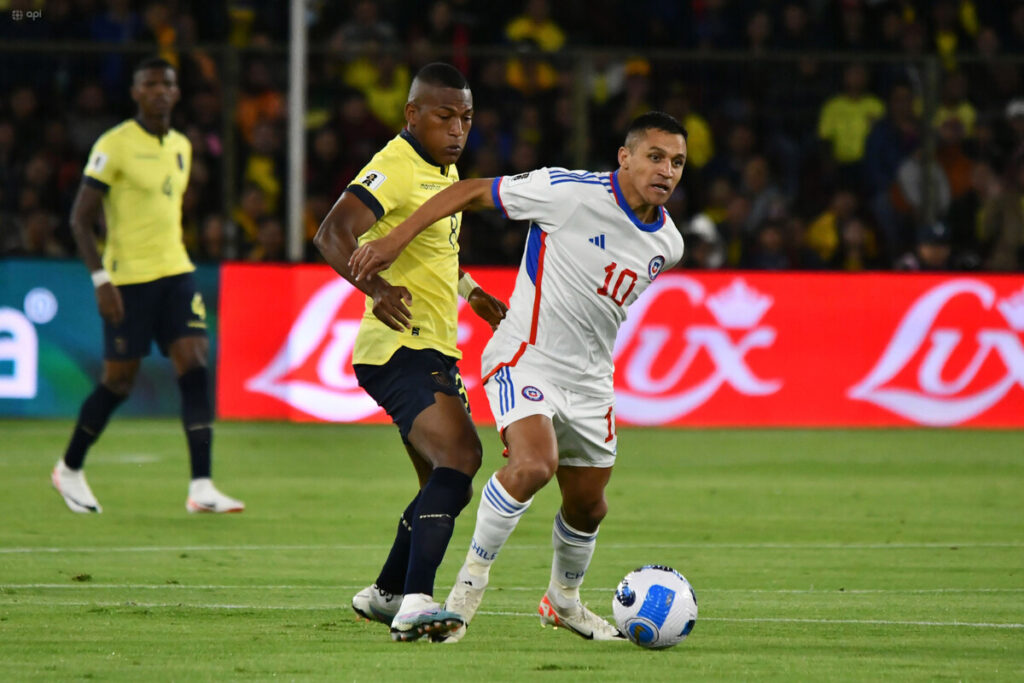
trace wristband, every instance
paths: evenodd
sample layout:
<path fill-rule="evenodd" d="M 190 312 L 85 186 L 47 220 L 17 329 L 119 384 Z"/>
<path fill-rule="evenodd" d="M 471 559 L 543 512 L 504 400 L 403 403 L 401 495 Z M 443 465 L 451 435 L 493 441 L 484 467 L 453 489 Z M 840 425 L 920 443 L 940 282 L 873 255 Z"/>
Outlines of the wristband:
<path fill-rule="evenodd" d="M 99 269 L 91 273 L 91 277 L 94 287 L 97 288 L 105 284 L 111 283 L 111 279 L 108 272 L 104 269 Z"/>
<path fill-rule="evenodd" d="M 458 294 L 464 299 L 468 301 L 471 294 L 478 286 L 477 284 L 469 274 L 464 272 L 458 283 Z"/>

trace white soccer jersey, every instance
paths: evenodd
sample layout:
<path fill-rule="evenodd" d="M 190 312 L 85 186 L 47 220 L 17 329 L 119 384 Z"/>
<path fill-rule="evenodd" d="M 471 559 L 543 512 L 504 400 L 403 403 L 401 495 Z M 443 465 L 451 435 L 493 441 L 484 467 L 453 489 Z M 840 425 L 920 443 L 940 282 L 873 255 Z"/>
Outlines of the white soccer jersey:
<path fill-rule="evenodd" d="M 531 221 L 526 247 L 507 314 L 485 349 L 481 363 L 485 381 L 503 366 L 522 364 L 540 371 L 560 386 L 591 396 L 610 395 L 613 390 L 613 353 L 617 332 L 630 306 L 665 267 L 673 267 L 683 256 L 683 238 L 663 207 L 654 222 L 644 225 L 625 202 L 615 173 L 596 173 L 545 167 L 528 173 L 496 178 L 491 188 L 494 202 L 508 218 Z"/>

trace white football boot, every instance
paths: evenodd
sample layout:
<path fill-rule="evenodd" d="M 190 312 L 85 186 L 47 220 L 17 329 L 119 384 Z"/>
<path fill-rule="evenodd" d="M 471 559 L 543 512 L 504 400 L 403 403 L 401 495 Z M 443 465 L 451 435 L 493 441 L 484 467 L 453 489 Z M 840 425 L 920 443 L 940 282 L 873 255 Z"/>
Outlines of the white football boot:
<path fill-rule="evenodd" d="M 444 609 L 427 594 L 409 594 L 404 596 L 401 606 L 391 625 L 391 636 L 393 640 L 404 642 L 413 641 L 425 636 L 433 639 L 442 637 L 464 625 L 464 620 L 460 615 Z"/>
<path fill-rule="evenodd" d="M 368 620 L 391 624 L 401 605 L 403 596 L 390 593 L 373 584 L 354 595 L 351 602 L 353 610 L 361 617 Z"/>
<path fill-rule="evenodd" d="M 51 475 L 52 485 L 63 498 L 69 509 L 77 513 L 102 513 L 102 508 L 93 494 L 86 480 L 83 470 L 73 470 L 67 467 L 62 458 L 54 466 Z"/>
<path fill-rule="evenodd" d="M 546 626 L 562 627 L 588 640 L 626 640 L 616 627 L 591 611 L 579 601 L 572 607 L 568 609 L 556 608 L 554 603 L 546 593 L 538 607 L 541 625 Z"/>
<path fill-rule="evenodd" d="M 217 489 L 209 478 L 198 478 L 190 482 L 186 508 L 189 513 L 239 513 L 245 510 L 245 504 L 224 494 Z"/>
<path fill-rule="evenodd" d="M 465 563 L 458 574 L 455 582 L 444 604 L 444 608 L 461 616 L 465 622 L 462 626 L 441 638 L 433 638 L 434 642 L 454 643 L 462 639 L 466 632 L 468 625 L 475 615 L 480 605 L 488 583 L 488 574 L 480 575 L 470 571 Z"/>

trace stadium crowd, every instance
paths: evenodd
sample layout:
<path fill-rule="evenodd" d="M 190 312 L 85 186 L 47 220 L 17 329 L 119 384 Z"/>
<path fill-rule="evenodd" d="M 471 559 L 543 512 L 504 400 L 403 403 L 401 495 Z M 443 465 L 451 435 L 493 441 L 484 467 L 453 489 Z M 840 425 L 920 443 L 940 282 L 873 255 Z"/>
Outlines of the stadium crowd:
<path fill-rule="evenodd" d="M 473 129 L 459 167 L 463 177 L 500 175 L 548 165 L 613 169 L 615 149 L 629 120 L 642 111 L 658 108 L 676 116 L 689 130 L 689 155 L 683 183 L 667 207 L 688 238 L 685 266 L 697 268 L 979 270 L 1021 271 L 1024 260 L 1024 1 L 927 0 L 529 0 L 498 4 L 459 0 L 317 0 L 310 3 L 305 224 L 307 244 L 334 201 L 369 157 L 399 130 L 412 72 L 435 58 L 452 62 L 468 76 L 476 103 Z M 195 160 L 185 203 L 184 235 L 194 260 L 285 260 L 285 212 L 288 4 L 283 0 L 213 3 L 196 0 L 0 0 L 0 43 L 5 43 L 0 70 L 0 256 L 73 257 L 68 215 L 88 151 L 98 136 L 133 111 L 126 97 L 133 62 L 155 53 L 176 64 L 183 94 L 173 122 L 192 142 Z M 518 262 L 526 226 L 507 227 L 497 215 L 466 216 L 461 244 L 463 263 L 506 264 Z M 587 101 L 585 121 L 577 119 L 579 88 Z M 67 45 L 68 49 L 31 50 L 31 43 Z"/>

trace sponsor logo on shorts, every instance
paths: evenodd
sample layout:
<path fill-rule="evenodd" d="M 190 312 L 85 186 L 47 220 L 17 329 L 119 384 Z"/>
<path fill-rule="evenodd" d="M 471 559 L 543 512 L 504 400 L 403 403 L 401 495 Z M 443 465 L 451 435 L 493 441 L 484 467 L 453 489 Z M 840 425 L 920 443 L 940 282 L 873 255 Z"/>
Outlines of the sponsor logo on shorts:
<path fill-rule="evenodd" d="M 539 401 L 543 400 L 544 396 L 541 390 L 536 387 L 531 385 L 526 385 L 521 392 L 523 397 L 532 401 Z"/>
<path fill-rule="evenodd" d="M 438 384 L 442 386 L 447 387 L 451 384 L 450 380 L 447 374 L 443 372 L 439 371 L 435 371 L 431 373 L 431 374 L 434 381 Z"/>
<path fill-rule="evenodd" d="M 653 281 L 661 271 L 665 262 L 665 257 L 661 255 L 658 255 L 651 260 L 648 267 L 649 278 Z"/>

